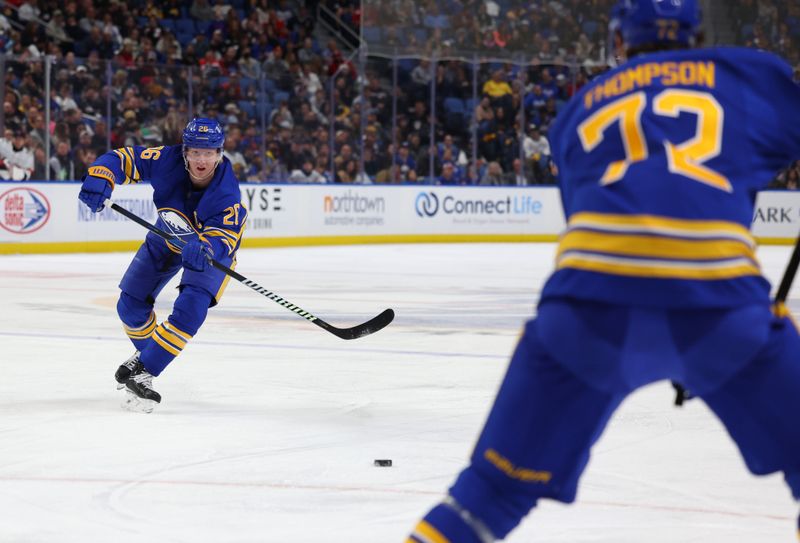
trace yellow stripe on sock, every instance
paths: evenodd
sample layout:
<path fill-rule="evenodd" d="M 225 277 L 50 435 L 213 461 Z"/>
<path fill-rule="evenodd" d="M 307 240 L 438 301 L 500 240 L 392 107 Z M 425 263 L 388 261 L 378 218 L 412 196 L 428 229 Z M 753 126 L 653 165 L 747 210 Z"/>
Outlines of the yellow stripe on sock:
<path fill-rule="evenodd" d="M 126 331 L 127 336 L 132 339 L 145 339 L 149 338 L 152 334 L 156 326 L 154 326 L 146 330 L 138 332 L 134 332 Z"/>
<path fill-rule="evenodd" d="M 152 337 L 155 342 L 164 349 L 172 354 L 176 356 L 180 354 L 181 351 L 177 349 L 164 340 L 156 333 Z"/>
<path fill-rule="evenodd" d="M 416 527 L 412 535 L 421 539 L 426 543 L 450 543 L 450 541 L 443 535 L 435 527 L 423 519 Z"/>
<path fill-rule="evenodd" d="M 137 327 L 130 327 L 123 323 L 124 330 L 128 336 L 133 339 L 144 339 L 149 338 L 156 326 L 156 316 L 154 312 L 151 312 L 150 316 L 146 322 L 142 325 Z"/>
<path fill-rule="evenodd" d="M 193 336 L 183 331 L 170 322 L 166 320 L 162 325 L 166 328 L 171 332 L 178 336 L 186 342 L 188 342 Z"/>
<path fill-rule="evenodd" d="M 162 324 L 157 328 L 155 333 L 161 336 L 164 340 L 169 342 L 179 349 L 183 349 L 186 345 L 186 341 L 179 336 L 171 332 Z"/>

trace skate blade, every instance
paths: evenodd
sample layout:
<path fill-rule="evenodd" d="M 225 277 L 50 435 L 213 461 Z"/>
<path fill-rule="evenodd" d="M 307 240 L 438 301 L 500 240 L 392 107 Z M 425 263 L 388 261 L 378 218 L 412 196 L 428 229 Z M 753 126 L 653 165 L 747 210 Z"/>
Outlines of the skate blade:
<path fill-rule="evenodd" d="M 125 383 L 117 383 L 116 388 L 117 390 L 121 390 L 125 388 L 126 387 Z"/>
<path fill-rule="evenodd" d="M 157 403 L 156 401 L 140 398 L 130 391 L 126 389 L 125 397 L 121 405 L 122 408 L 132 412 L 147 413 L 147 414 L 152 413 Z"/>

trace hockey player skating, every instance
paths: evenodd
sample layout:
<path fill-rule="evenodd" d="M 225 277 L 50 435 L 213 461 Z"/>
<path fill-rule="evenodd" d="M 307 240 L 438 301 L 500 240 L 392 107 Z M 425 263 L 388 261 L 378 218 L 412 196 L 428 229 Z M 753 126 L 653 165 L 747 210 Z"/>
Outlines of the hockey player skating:
<path fill-rule="evenodd" d="M 116 307 L 124 329 L 136 349 L 134 355 L 119 367 L 115 375 L 119 388 L 126 390 L 125 407 L 150 413 L 162 397 L 152 388 L 152 380 L 178 355 L 204 322 L 209 308 L 217 304 L 230 278 L 210 266 L 209 257 L 230 267 L 234 264 L 247 214 L 242 204 L 238 181 L 228 160 L 222 156 L 224 133 L 218 121 L 196 117 L 184 128 L 181 145 L 147 148 L 138 146 L 121 148 L 102 155 L 89 167 L 78 198 L 94 212 L 102 210 L 115 185 L 149 180 L 153 187 L 153 199 L 158 212 L 157 226 L 187 242 L 182 250 L 152 233 L 148 234 L 120 282 L 121 295 Z M 153 308 L 158 295 L 165 284 L 183 267 L 178 293 L 171 315 L 159 324 Z"/>
<path fill-rule="evenodd" d="M 612 26 L 622 65 L 587 84 L 564 108 L 549 133 L 554 161 L 558 167 L 567 228 L 559 242 L 555 270 L 544 286 L 536 319 L 528 322 L 467 468 L 458 476 L 447 497 L 418 523 L 407 543 L 486 543 L 504 538 L 542 498 L 572 503 L 591 448 L 620 404 L 633 390 L 660 380 L 677 380 L 702 399 L 724 424 L 753 474 L 782 472 L 795 500 L 800 498 L 800 337 L 782 302 L 771 307 L 768 282 L 762 277 L 749 230 L 756 192 L 800 154 L 800 87 L 792 81 L 791 68 L 773 54 L 742 48 L 693 49 L 700 21 L 697 0 L 626 0 L 615 8 Z"/>

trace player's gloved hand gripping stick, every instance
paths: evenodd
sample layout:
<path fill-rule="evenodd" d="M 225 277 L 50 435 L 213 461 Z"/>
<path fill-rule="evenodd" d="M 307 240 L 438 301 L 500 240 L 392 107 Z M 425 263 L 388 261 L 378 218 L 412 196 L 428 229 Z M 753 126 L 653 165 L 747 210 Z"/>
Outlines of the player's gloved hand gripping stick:
<path fill-rule="evenodd" d="M 215 260 L 206 252 L 202 252 L 210 265 L 236 280 L 291 311 L 331 333 L 343 339 L 348 340 L 359 338 L 377 332 L 391 323 L 394 317 L 393 309 L 387 309 L 375 317 L 366 322 L 350 328 L 340 328 L 333 326 L 245 277 Z M 104 200 L 104 205 L 146 228 L 167 241 L 182 248 L 186 245 L 184 241 L 164 231 L 131 212 L 108 199 Z"/>

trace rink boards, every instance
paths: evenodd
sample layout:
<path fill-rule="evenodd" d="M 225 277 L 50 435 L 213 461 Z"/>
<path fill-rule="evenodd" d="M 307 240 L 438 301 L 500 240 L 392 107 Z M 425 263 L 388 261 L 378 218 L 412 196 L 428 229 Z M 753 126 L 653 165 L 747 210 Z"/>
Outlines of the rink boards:
<path fill-rule="evenodd" d="M 478 187 L 257 184 L 242 184 L 242 200 L 249 213 L 243 245 L 252 247 L 376 243 L 554 241 L 565 225 L 558 192 L 556 187 Z M 80 185 L 76 183 L 18 183 L 0 182 L 0 254 L 134 250 L 146 234 L 141 227 L 110 210 L 93 215 L 77 198 Z M 761 243 L 785 244 L 794 242 L 800 226 L 800 193 L 785 191 L 767 191 L 760 194 L 752 228 Z M 116 202 L 151 222 L 156 220 L 150 185 L 118 186 L 113 195 Z"/>

